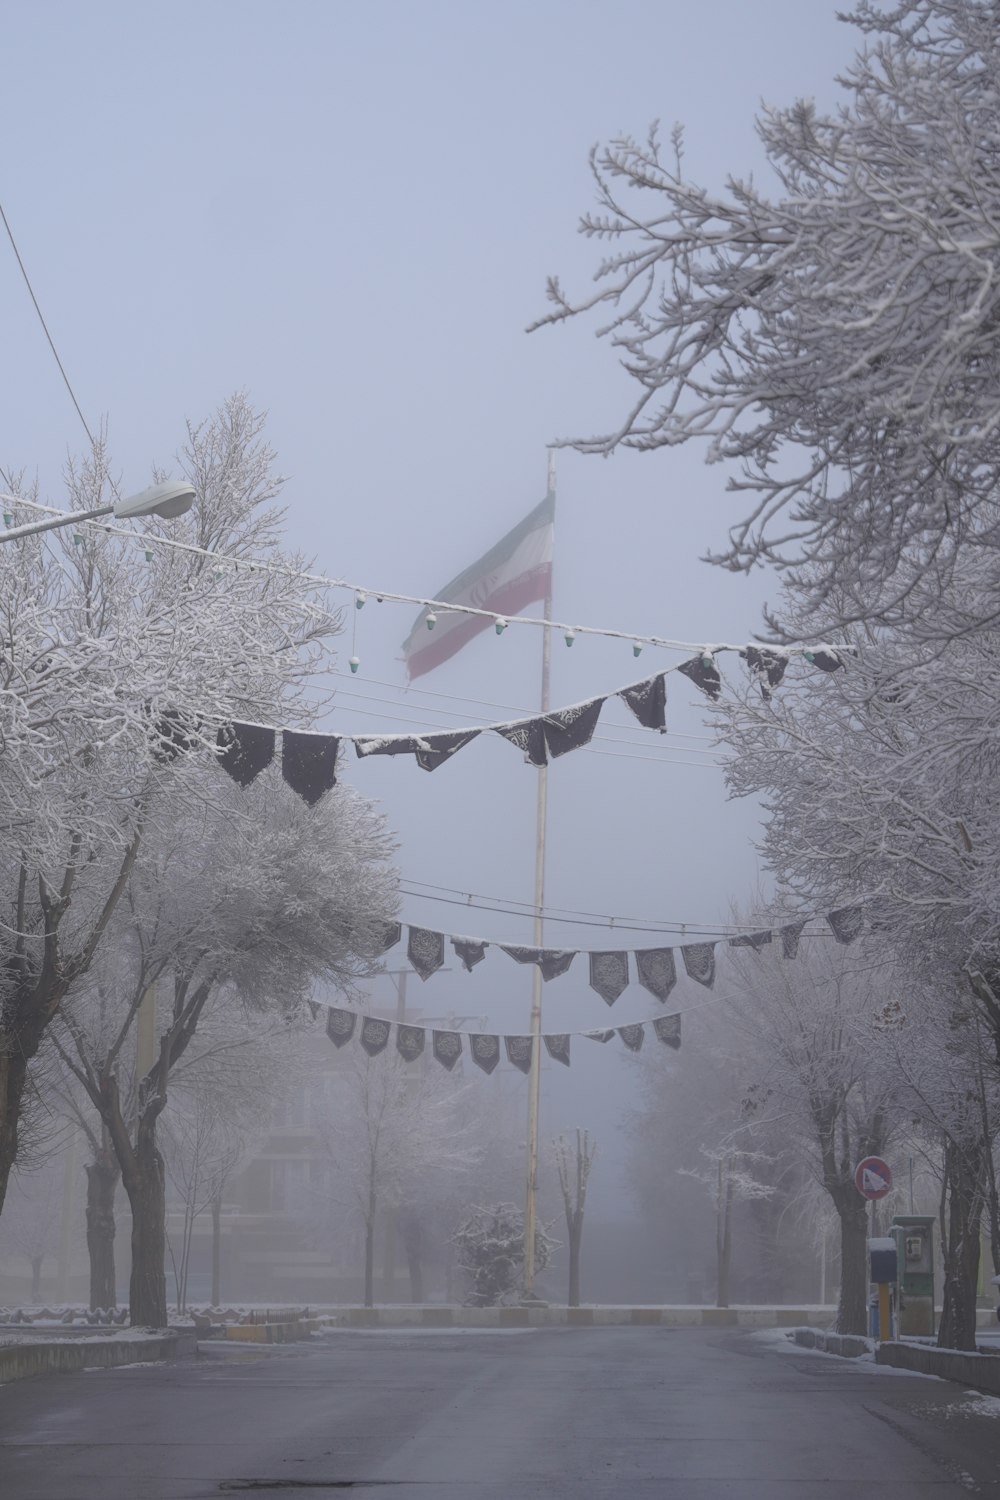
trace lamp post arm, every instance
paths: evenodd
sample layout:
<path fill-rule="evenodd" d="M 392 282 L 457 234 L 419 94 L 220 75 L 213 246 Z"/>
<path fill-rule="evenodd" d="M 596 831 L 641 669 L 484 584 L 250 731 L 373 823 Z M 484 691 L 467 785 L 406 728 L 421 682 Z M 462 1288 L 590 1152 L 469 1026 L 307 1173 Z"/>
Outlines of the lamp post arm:
<path fill-rule="evenodd" d="M 100 518 L 113 513 L 114 509 L 112 504 L 92 510 L 74 513 L 28 524 L 0 532 L 0 543 L 15 540 L 66 526 Z"/>

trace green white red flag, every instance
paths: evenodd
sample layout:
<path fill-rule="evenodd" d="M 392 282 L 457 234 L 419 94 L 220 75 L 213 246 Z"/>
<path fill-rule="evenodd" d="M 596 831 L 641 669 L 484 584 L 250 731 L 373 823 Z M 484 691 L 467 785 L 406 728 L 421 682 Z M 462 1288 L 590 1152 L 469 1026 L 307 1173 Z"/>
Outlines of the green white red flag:
<path fill-rule="evenodd" d="M 465 605 L 487 613 L 477 616 L 435 608 L 436 624 L 429 630 L 426 623 L 432 607 L 422 610 L 403 646 L 404 660 L 411 681 L 449 660 L 472 638 L 493 625 L 495 617 L 509 617 L 546 598 L 551 588 L 554 533 L 554 493 L 550 494 L 525 518 L 486 553 L 436 593 L 436 603 Z"/>

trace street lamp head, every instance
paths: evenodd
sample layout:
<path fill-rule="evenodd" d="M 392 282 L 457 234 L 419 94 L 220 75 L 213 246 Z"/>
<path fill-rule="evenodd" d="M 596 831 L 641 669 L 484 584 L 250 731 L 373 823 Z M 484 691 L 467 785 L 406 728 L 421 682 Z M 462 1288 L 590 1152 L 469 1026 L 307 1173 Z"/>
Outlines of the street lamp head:
<path fill-rule="evenodd" d="M 196 492 L 191 485 L 183 481 L 166 481 L 115 503 L 113 513 L 117 519 L 131 519 L 152 515 L 165 519 L 174 519 L 186 513 L 194 503 Z"/>

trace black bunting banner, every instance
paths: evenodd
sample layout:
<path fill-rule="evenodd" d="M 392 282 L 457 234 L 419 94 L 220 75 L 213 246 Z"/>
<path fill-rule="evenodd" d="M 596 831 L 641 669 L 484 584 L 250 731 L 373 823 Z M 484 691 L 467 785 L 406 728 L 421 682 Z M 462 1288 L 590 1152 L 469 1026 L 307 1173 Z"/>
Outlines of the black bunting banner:
<path fill-rule="evenodd" d="M 360 1043 L 365 1052 L 372 1058 L 384 1050 L 388 1043 L 391 1029 L 389 1023 L 374 1017 L 365 1017 L 360 1034 Z"/>
<path fill-rule="evenodd" d="M 547 1051 L 552 1058 L 568 1067 L 570 1063 L 570 1035 L 566 1033 L 560 1034 L 544 1034 L 543 1038 Z"/>
<path fill-rule="evenodd" d="M 333 735 L 282 729 L 281 763 L 283 779 L 311 806 L 336 784 L 337 753 L 342 739 L 354 744 L 357 757 L 411 755 L 422 769 L 432 771 L 485 732 L 500 735 L 521 750 L 527 763 L 537 767 L 590 743 L 608 697 L 619 697 L 642 726 L 661 733 L 666 731 L 666 671 L 680 671 L 714 702 L 721 696 L 722 681 L 715 657 L 722 652 L 738 652 L 767 700 L 781 682 L 793 654 L 826 674 L 842 669 L 856 648 L 820 646 L 781 649 L 750 646 L 715 645 L 675 667 L 613 692 L 531 718 L 408 735 Z M 235 721 L 217 730 L 218 763 L 241 787 L 247 787 L 274 760 L 278 731 L 270 726 Z M 172 758 L 195 745 L 194 734 L 184 726 L 170 723 L 160 729 L 160 754 Z"/>
<path fill-rule="evenodd" d="M 400 1023 L 396 1026 L 396 1047 L 399 1054 L 408 1062 L 416 1060 L 423 1053 L 425 1044 L 425 1031 L 423 1027 Z"/>
<path fill-rule="evenodd" d="M 325 793 L 334 786 L 339 739 L 333 736 L 284 730 L 282 736 L 282 776 L 286 783 L 311 806 L 315 805 Z"/>
<path fill-rule="evenodd" d="M 357 1012 L 336 1008 L 330 1008 L 328 1012 L 326 1030 L 329 1038 L 338 1049 L 351 1040 L 354 1034 L 357 1018 Z"/>
<path fill-rule="evenodd" d="M 676 1014 L 655 1019 L 652 1024 L 655 1034 L 659 1040 L 675 1050 L 679 1050 L 681 1043 L 681 1014 Z"/>
<path fill-rule="evenodd" d="M 219 762 L 222 767 L 241 787 L 246 788 L 272 761 L 275 753 L 276 733 L 275 729 L 253 724 L 234 723 L 218 731 L 217 743 L 220 749 Z"/>
<path fill-rule="evenodd" d="M 407 955 L 409 961 L 421 979 L 425 981 L 444 964 L 444 935 L 438 932 L 410 926 L 409 931 Z"/>
<path fill-rule="evenodd" d="M 831 912 L 827 916 L 827 921 L 837 942 L 841 944 L 848 944 L 854 941 L 859 935 L 863 926 L 863 909 L 859 906 L 844 908 Z"/>
<path fill-rule="evenodd" d="M 784 926 L 780 929 L 782 945 L 782 956 L 786 959 L 793 959 L 797 956 L 800 938 L 806 923 L 806 918 Z"/>
<path fill-rule="evenodd" d="M 576 950 L 550 950 L 533 947 L 501 945 L 503 951 L 520 964 L 537 964 L 544 980 L 546 981 L 564 974 L 569 968 L 576 954 Z"/>
<path fill-rule="evenodd" d="M 662 1002 L 666 1001 L 676 982 L 676 968 L 673 953 L 670 948 L 638 950 L 635 954 L 639 983 Z"/>
<path fill-rule="evenodd" d="M 516 1035 L 509 1035 L 504 1037 L 505 1048 L 509 1062 L 525 1074 L 530 1073 L 533 1051 L 532 1036 Z"/>
<path fill-rule="evenodd" d="M 608 1005 L 612 1005 L 629 984 L 628 953 L 618 950 L 602 952 L 591 952 L 589 956 L 590 985 Z"/>
<path fill-rule="evenodd" d="M 662 733 L 666 731 L 666 682 L 664 673 L 660 673 L 642 682 L 621 690 L 618 695 L 631 711 L 642 726 Z"/>
<path fill-rule="evenodd" d="M 707 987 L 711 988 L 714 982 L 715 972 L 714 942 L 682 946 L 681 950 L 686 972 L 690 978 Z"/>
<path fill-rule="evenodd" d="M 452 946 L 467 972 L 471 972 L 475 966 L 485 958 L 486 950 L 489 945 L 485 941 L 455 937 L 451 937 Z"/>
<path fill-rule="evenodd" d="M 470 1051 L 475 1065 L 488 1074 L 492 1074 L 500 1059 L 499 1039 L 498 1035 L 481 1033 L 473 1033 L 470 1038 Z"/>
<path fill-rule="evenodd" d="M 748 934 L 741 935 L 728 940 L 731 947 L 749 947 L 758 952 L 765 946 L 771 943 L 773 933 L 769 930 Z"/>
<path fill-rule="evenodd" d="M 434 1029 L 433 1034 L 433 1054 L 436 1060 L 448 1070 L 452 1071 L 462 1052 L 462 1042 L 461 1033 L 454 1031 L 442 1031 Z"/>

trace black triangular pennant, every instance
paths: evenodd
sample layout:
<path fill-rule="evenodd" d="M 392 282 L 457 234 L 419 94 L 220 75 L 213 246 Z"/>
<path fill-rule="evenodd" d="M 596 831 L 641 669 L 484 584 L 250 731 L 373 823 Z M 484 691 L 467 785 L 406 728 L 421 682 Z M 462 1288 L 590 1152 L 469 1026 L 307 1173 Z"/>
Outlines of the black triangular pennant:
<path fill-rule="evenodd" d="M 493 730 L 518 748 L 522 750 L 525 760 L 530 764 L 540 768 L 548 764 L 544 726 L 541 718 L 526 720 L 491 726 Z"/>
<path fill-rule="evenodd" d="M 379 955 L 383 954 L 400 942 L 402 929 L 400 922 L 389 921 L 384 923 L 378 931 L 375 946 L 375 952 Z"/>
<path fill-rule="evenodd" d="M 471 972 L 475 966 L 485 958 L 486 949 L 489 945 L 485 941 L 476 939 L 453 937 L 451 940 L 453 949 L 461 960 L 466 971 Z"/>
<path fill-rule="evenodd" d="M 772 941 L 772 933 L 769 929 L 749 934 L 743 934 L 728 940 L 728 945 L 735 948 L 749 947 L 758 952 Z"/>
<path fill-rule="evenodd" d="M 644 727 L 662 732 L 666 732 L 666 675 L 661 673 L 621 690 L 618 695 L 626 704 L 638 720 Z"/>
<path fill-rule="evenodd" d="M 635 955 L 639 983 L 657 998 L 661 1003 L 665 1003 L 676 982 L 676 967 L 673 952 L 669 947 L 656 949 L 636 950 Z"/>
<path fill-rule="evenodd" d="M 433 1030 L 433 1054 L 436 1060 L 440 1063 L 449 1071 L 453 1069 L 462 1052 L 462 1045 L 461 1032 Z"/>
<path fill-rule="evenodd" d="M 359 1039 L 363 1049 L 370 1057 L 374 1057 L 384 1050 L 388 1043 L 391 1028 L 388 1022 L 370 1016 L 364 1018 Z"/>
<path fill-rule="evenodd" d="M 751 677 L 759 686 L 764 701 L 769 702 L 772 696 L 772 690 L 780 684 L 788 664 L 788 653 L 777 650 L 749 646 L 739 653 L 746 661 Z"/>
<path fill-rule="evenodd" d="M 679 1050 L 681 1045 L 681 1015 L 677 1014 L 657 1018 L 652 1022 L 654 1031 L 659 1040 L 675 1050 Z"/>
<path fill-rule="evenodd" d="M 638 1052 L 642 1047 L 644 1039 L 644 1024 L 632 1024 L 617 1029 L 617 1033 L 626 1047 L 631 1051 Z"/>
<path fill-rule="evenodd" d="M 780 930 L 782 945 L 782 955 L 784 959 L 794 959 L 797 955 L 800 937 L 806 925 L 806 918 L 783 926 Z"/>
<path fill-rule="evenodd" d="M 531 1036 L 516 1035 L 504 1037 L 505 1048 L 509 1062 L 525 1074 L 530 1072 L 532 1062 L 533 1040 Z"/>
<path fill-rule="evenodd" d="M 276 739 L 274 728 L 253 724 L 233 723 L 218 730 L 217 742 L 220 749 L 219 762 L 223 769 L 242 787 L 247 787 L 273 761 Z"/>
<path fill-rule="evenodd" d="M 862 906 L 854 906 L 842 908 L 827 914 L 827 921 L 837 942 L 841 944 L 849 944 L 857 938 L 862 930 L 864 918 Z"/>
<path fill-rule="evenodd" d="M 605 952 L 590 952 L 589 957 L 589 971 L 590 985 L 610 1007 L 629 984 L 628 953 L 621 950 L 612 950 Z"/>
<path fill-rule="evenodd" d="M 550 756 L 556 758 L 584 746 L 590 742 L 597 724 L 605 700 L 602 696 L 545 716 L 544 721 L 545 742 Z"/>
<path fill-rule="evenodd" d="M 327 1019 L 327 1035 L 336 1047 L 340 1048 L 350 1041 L 354 1034 L 357 1018 L 356 1012 L 338 1008 L 330 1008 Z"/>
<path fill-rule="evenodd" d="M 474 1064 L 487 1074 L 491 1074 L 498 1064 L 500 1055 L 499 1038 L 496 1034 L 475 1033 L 470 1036 L 470 1050 Z"/>
<path fill-rule="evenodd" d="M 425 1044 L 425 1031 L 423 1027 L 400 1023 L 396 1026 L 396 1045 L 397 1051 L 407 1062 L 416 1060 L 423 1053 Z"/>
<path fill-rule="evenodd" d="M 310 806 L 315 805 L 325 793 L 334 786 L 339 739 L 330 735 L 298 732 L 285 729 L 282 733 L 282 776 L 286 783 Z"/>
<path fill-rule="evenodd" d="M 713 701 L 717 701 L 721 693 L 721 678 L 713 654 L 707 650 L 701 654 L 679 665 L 676 670 L 687 676 L 693 683 Z"/>
<path fill-rule="evenodd" d="M 545 1034 L 543 1038 L 547 1051 L 552 1058 L 568 1067 L 570 1063 L 570 1034 Z"/>
<path fill-rule="evenodd" d="M 444 964 L 444 935 L 437 931 L 410 926 L 408 936 L 407 957 L 417 974 L 425 981 Z"/>
<path fill-rule="evenodd" d="M 681 950 L 686 972 L 693 980 L 711 989 L 714 982 L 715 973 L 714 942 L 681 946 Z"/>

